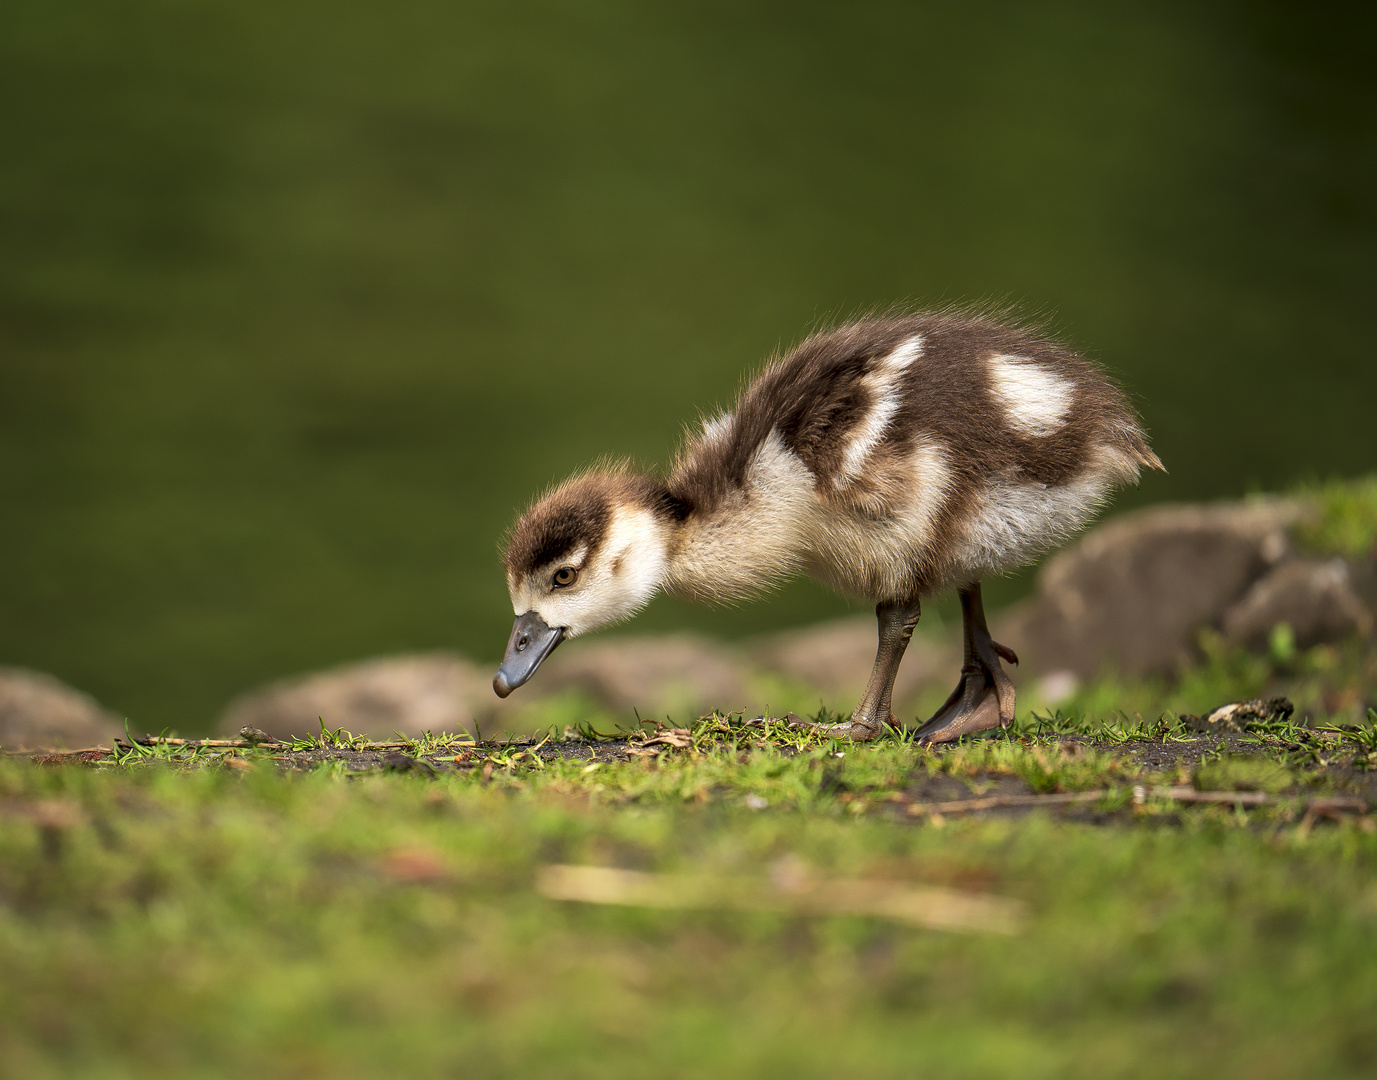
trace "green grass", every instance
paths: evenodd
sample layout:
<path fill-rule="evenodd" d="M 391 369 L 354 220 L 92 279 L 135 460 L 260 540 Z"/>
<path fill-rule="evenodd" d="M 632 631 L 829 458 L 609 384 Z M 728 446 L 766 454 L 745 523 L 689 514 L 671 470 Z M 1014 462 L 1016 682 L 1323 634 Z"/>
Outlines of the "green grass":
<path fill-rule="evenodd" d="M 711 718 L 695 727 L 692 746 L 634 762 L 544 761 L 528 747 L 444 747 L 466 759 L 467 772 L 427 780 L 399 774 L 347 778 L 338 765 L 284 777 L 264 751 L 246 751 L 236 769 L 165 751 L 97 769 L 0 764 L 0 1075 L 29 1077 L 286 1076 L 814 1077 L 1361 1076 L 1377 1051 L 1377 986 L 1362 962 L 1377 929 L 1377 839 L 1360 818 L 1310 826 L 1288 802 L 1244 813 L 1228 806 L 1179 810 L 1156 799 L 1129 810 L 1133 784 L 1181 781 L 1183 775 L 1143 776 L 1116 754 L 1061 743 L 1073 720 L 1033 716 L 1018 731 L 935 754 L 898 740 L 866 747 Z M 540 865 L 567 862 L 722 877 L 764 877 L 783 860 L 802 860 L 823 874 L 939 885 L 1012 898 L 1028 905 L 1027 929 L 1017 936 L 942 934 L 865 918 L 602 907 L 544 900 L 531 886 Z M 906 815 L 901 792 L 938 776 L 963 779 L 975 793 L 1011 774 L 1042 790 L 1109 790 L 1098 806 L 1126 824 L 1074 824 L 1049 815 L 980 820 Z M 1267 740 L 1270 788 L 1305 793 L 1330 784 L 1312 760 L 1290 760 L 1285 740 L 1308 737 L 1366 766 L 1371 728 L 1329 734 L 1286 728 Z M 1170 718 L 1097 725 L 1125 743 L 1185 737 Z"/>

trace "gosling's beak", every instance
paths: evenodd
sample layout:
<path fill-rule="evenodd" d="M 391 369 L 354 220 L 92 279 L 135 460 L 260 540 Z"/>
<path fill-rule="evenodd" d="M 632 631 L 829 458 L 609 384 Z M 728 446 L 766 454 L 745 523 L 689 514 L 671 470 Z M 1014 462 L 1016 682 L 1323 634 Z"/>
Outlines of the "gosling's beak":
<path fill-rule="evenodd" d="M 564 639 L 565 627 L 550 628 L 536 611 L 532 610 L 516 618 L 505 657 L 492 682 L 497 696 L 504 698 L 529 679 L 541 663 Z"/>

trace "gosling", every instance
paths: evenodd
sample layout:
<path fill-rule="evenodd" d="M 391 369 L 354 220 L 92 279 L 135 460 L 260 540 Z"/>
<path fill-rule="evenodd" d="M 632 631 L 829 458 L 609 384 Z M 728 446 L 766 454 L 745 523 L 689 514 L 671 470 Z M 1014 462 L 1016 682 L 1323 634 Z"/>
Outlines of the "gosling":
<path fill-rule="evenodd" d="M 869 741 L 898 724 L 891 712 L 892 686 L 925 597 L 955 587 L 963 614 L 964 662 L 956 689 L 915 735 L 930 744 L 1011 723 L 1017 695 L 1000 661 L 1017 664 L 1015 652 L 991 638 L 983 608 L 980 581 L 1024 566 L 1082 529 L 1118 485 L 1137 482 L 1141 468 L 1163 469 L 1126 397 L 1097 366 L 1032 329 L 969 313 L 938 312 L 863 319 L 811 337 L 763 370 L 745 389 L 732 410 L 709 419 L 689 438 L 666 480 L 622 467 L 602 467 L 573 478 L 535 502 L 518 520 L 509 537 L 504 568 L 516 618 L 505 657 L 492 683 L 501 698 L 523 684 L 562 641 L 634 615 L 659 591 L 712 603 L 738 602 L 800 571 L 841 592 L 876 602 L 879 647 L 869 683 L 848 721 L 821 729 L 833 736 Z"/>

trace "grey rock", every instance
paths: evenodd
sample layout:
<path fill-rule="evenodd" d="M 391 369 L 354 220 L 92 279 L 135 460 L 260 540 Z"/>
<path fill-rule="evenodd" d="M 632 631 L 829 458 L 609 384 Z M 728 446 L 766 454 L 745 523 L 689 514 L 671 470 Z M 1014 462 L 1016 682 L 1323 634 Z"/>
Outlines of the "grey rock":
<path fill-rule="evenodd" d="M 760 668 L 817 689 L 823 696 L 824 703 L 837 711 L 847 711 L 857 703 L 870 675 L 877 651 L 877 622 L 872 616 L 831 621 L 759 637 L 749 645 L 750 656 Z M 928 632 L 920 626 L 912 638 L 895 682 L 894 703 L 900 711 L 925 690 L 935 685 L 955 686 L 961 669 L 959 631 L 951 626 Z"/>
<path fill-rule="evenodd" d="M 633 709 L 646 719 L 663 719 L 667 713 L 678 721 L 700 716 L 714 709 L 742 709 L 748 705 L 749 670 L 741 659 L 740 651 L 692 633 L 576 640 L 561 646 L 544 664 L 528 685 L 515 693 L 521 694 L 538 682 L 541 692 L 549 694 L 569 690 L 578 690 L 611 710 L 625 713 L 628 721 L 633 720 Z"/>
<path fill-rule="evenodd" d="M 1372 617 L 1377 621 L 1377 555 L 1370 555 L 1365 558 L 1347 562 L 1350 586 Z"/>
<path fill-rule="evenodd" d="M 1339 641 L 1356 634 L 1370 634 L 1373 628 L 1372 614 L 1353 589 L 1349 565 L 1340 557 L 1328 560 L 1297 559 L 1280 565 L 1255 582 L 1239 601 L 1223 614 L 1222 629 L 1230 642 L 1254 648 L 1265 646 L 1273 629 L 1280 623 L 1289 624 L 1298 647 L 1307 648 L 1322 643 Z"/>
<path fill-rule="evenodd" d="M 78 749 L 100 745 L 109 746 L 115 737 L 125 734 L 123 724 L 90 696 L 67 685 L 51 675 L 20 668 L 0 667 L 0 745 L 6 750 L 29 750 L 55 748 Z"/>
<path fill-rule="evenodd" d="M 276 739 L 319 733 L 321 719 L 330 729 L 343 728 L 351 732 L 385 740 L 397 732 L 412 738 L 427 730 L 437 733 L 466 731 L 475 717 L 491 720 L 500 705 L 491 688 L 491 675 L 456 653 L 435 653 L 377 658 L 320 672 L 281 680 L 251 692 L 232 702 L 218 725 L 220 732 L 236 734 L 244 727 L 259 729 Z"/>
<path fill-rule="evenodd" d="M 1041 573 L 1035 597 L 1006 611 L 994 624 L 995 636 L 1018 652 L 1026 670 L 1041 673 L 1066 671 L 1086 680 L 1108 668 L 1132 676 L 1168 673 L 1189 661 L 1201 626 L 1219 626 L 1226 612 L 1238 603 L 1260 578 L 1295 554 L 1287 531 L 1310 511 L 1307 504 L 1289 500 L 1261 500 L 1239 503 L 1167 506 L 1126 514 L 1091 532 L 1078 544 L 1054 557 Z"/>
<path fill-rule="evenodd" d="M 732 650 L 691 634 L 578 640 L 563 645 L 541 667 L 534 677 L 507 699 L 498 699 L 491 686 L 496 666 L 481 666 L 459 655 L 445 652 L 377 658 L 279 681 L 250 692 L 231 703 L 216 727 L 230 736 L 245 728 L 256 728 L 277 739 L 318 733 L 322 719 L 328 727 L 385 740 L 397 732 L 412 738 L 427 730 L 437 733 L 471 730 L 476 719 L 484 736 L 501 731 L 527 730 L 542 721 L 537 708 L 552 695 L 575 690 L 632 721 L 634 708 L 644 717 L 695 717 L 714 708 L 743 707 L 747 694 L 746 671 Z"/>

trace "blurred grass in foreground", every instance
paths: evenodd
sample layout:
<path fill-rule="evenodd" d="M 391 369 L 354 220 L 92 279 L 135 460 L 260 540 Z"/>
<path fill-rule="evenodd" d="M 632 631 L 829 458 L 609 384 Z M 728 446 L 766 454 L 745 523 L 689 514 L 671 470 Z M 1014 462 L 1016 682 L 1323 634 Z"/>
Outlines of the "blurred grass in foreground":
<path fill-rule="evenodd" d="M 1377 928 L 1376 837 L 1358 821 L 1308 829 L 1283 808 L 1166 810 L 1148 803 L 1135 825 L 1084 826 L 1044 818 L 916 823 L 893 813 L 889 793 L 922 776 L 1021 777 L 1040 790 L 1108 789 L 1103 808 L 1127 807 L 1137 771 L 1101 751 L 1068 751 L 1026 728 L 1023 742 L 989 738 L 939 755 L 895 742 L 863 747 L 804 737 L 796 754 L 740 732 L 644 763 L 537 762 L 509 749 L 494 769 L 429 781 L 381 774 L 347 781 L 336 768 L 285 778 L 267 761 L 238 768 L 45 769 L 9 761 L 0 776 L 0 1074 L 30 1077 L 497 1075 L 568 1077 L 667 1076 L 1361 1076 L 1377 1051 L 1377 987 L 1363 963 Z M 1021 936 L 950 935 L 855 917 L 663 911 L 553 903 L 531 888 L 540 865 L 570 863 L 714 876 L 755 876 L 793 860 L 833 876 L 946 886 L 1025 902 L 1030 918 Z M 1319 773 L 1279 759 L 1291 787 L 1325 786 Z M 1372 741 L 1367 729 L 1341 737 L 1358 751 Z"/>

